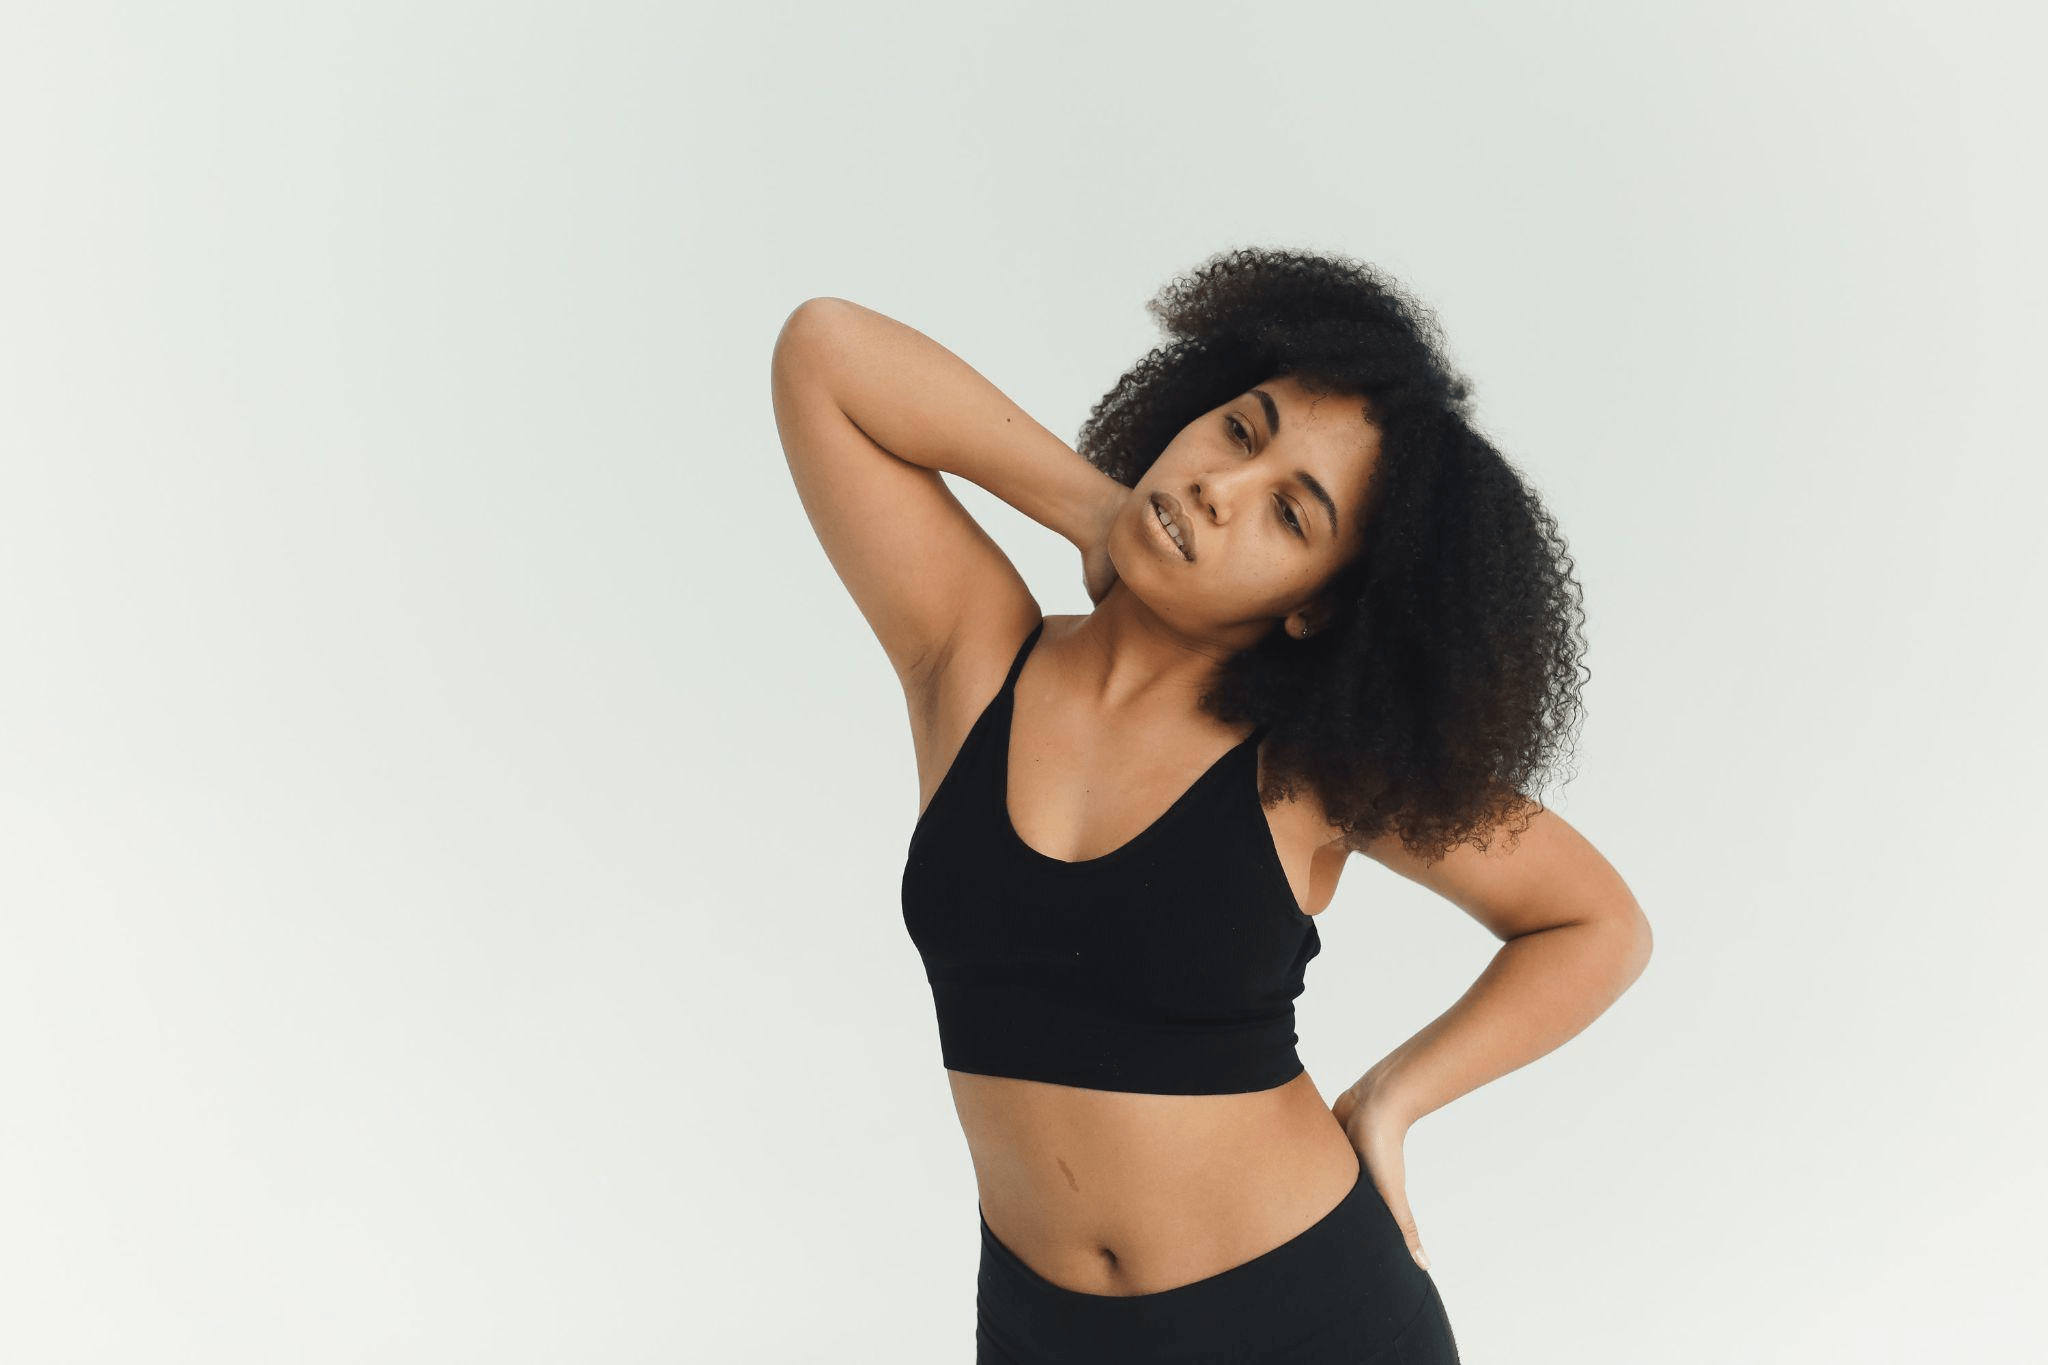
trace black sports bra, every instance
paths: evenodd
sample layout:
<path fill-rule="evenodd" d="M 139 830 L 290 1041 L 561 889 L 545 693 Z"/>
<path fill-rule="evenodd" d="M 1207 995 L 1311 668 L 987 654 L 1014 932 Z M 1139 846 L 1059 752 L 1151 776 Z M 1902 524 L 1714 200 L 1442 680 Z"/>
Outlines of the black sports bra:
<path fill-rule="evenodd" d="M 911 836 L 901 887 L 904 924 L 923 961 L 934 999 L 944 1067 L 952 1070 L 1116 1091 L 1173 1094 L 1244 1093 L 1272 1088 L 1300 1075 L 1293 1001 L 1303 992 L 1306 965 L 1322 949 L 1314 917 L 1300 910 L 1279 857 L 1257 790 L 1258 728 L 1205 771 L 1153 824 L 1107 855 L 1070 863 L 1038 853 L 1019 837 L 1008 813 L 1008 760 L 1015 683 L 1044 620 L 1024 640 L 1001 688 L 974 723 Z"/>

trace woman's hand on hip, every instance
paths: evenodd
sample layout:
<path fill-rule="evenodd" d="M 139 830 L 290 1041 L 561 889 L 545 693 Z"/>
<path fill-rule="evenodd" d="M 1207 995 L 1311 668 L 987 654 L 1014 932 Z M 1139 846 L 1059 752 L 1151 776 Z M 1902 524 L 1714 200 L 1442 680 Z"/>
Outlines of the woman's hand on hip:
<path fill-rule="evenodd" d="M 1373 1101 L 1368 1077 L 1344 1092 L 1330 1108 L 1361 1158 L 1375 1187 L 1398 1224 L 1412 1257 L 1425 1271 L 1430 1267 L 1405 1190 L 1404 1140 L 1412 1123 L 1386 1106 Z"/>

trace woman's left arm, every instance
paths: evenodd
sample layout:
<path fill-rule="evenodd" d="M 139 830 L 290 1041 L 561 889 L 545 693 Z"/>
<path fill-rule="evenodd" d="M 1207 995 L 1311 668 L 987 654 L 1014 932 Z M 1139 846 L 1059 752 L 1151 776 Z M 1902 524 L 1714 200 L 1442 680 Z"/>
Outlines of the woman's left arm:
<path fill-rule="evenodd" d="M 1452 1006 L 1374 1066 L 1331 1107 L 1367 1161 L 1420 1262 L 1426 1264 L 1401 1185 L 1400 1142 L 1416 1120 L 1469 1092 L 1552 1051 L 1590 1025 L 1643 973 L 1653 949 L 1649 922 L 1617 871 L 1585 838 L 1551 810 L 1537 810 L 1511 850 L 1499 835 L 1484 852 L 1463 844 L 1432 864 L 1405 851 L 1391 833 L 1365 850 L 1368 856 L 1445 897 L 1486 926 L 1503 944 L 1479 978 Z"/>

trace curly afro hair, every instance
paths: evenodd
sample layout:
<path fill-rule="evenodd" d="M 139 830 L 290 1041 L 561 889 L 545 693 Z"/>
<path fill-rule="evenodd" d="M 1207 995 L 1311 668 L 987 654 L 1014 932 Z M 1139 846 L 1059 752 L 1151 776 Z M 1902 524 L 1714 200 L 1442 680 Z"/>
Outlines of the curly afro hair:
<path fill-rule="evenodd" d="M 1228 660 L 1201 705 L 1221 721 L 1269 723 L 1262 800 L 1284 800 L 1306 782 L 1355 852 L 1389 832 L 1427 863 L 1468 842 L 1484 850 L 1498 828 L 1513 842 L 1541 804 L 1531 792 L 1558 762 L 1578 726 L 1584 645 L 1580 591 L 1556 523 L 1510 463 L 1469 421 L 1470 384 L 1447 361 L 1434 313 L 1382 273 L 1346 257 L 1246 247 L 1216 255 L 1166 286 L 1146 305 L 1171 338 L 1136 363 L 1091 410 L 1075 447 L 1093 466 L 1133 487 L 1172 438 L 1191 421 L 1258 383 L 1284 375 L 1314 393 L 1357 396 L 1381 438 L 1363 513 L 1364 548 L 1321 591 L 1335 608 L 1329 625 L 1304 641 L 1275 631 Z"/>

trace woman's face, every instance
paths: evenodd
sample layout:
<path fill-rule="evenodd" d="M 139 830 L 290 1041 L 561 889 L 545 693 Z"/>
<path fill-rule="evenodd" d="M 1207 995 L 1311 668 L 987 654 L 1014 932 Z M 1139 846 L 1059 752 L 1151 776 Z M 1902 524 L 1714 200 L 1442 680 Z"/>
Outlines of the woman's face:
<path fill-rule="evenodd" d="M 1304 609 L 1313 626 L 1315 593 L 1362 548 L 1362 515 L 1367 480 L 1379 449 L 1378 431 L 1366 419 L 1363 398 L 1310 392 L 1287 378 L 1275 378 L 1237 396 L 1181 429 L 1141 479 L 1112 532 L 1110 552 L 1120 578 L 1148 607 L 1184 629 L 1225 627 L 1264 618 L 1275 624 Z M 1155 510 L 1163 505 L 1181 541 L 1177 544 Z"/>

